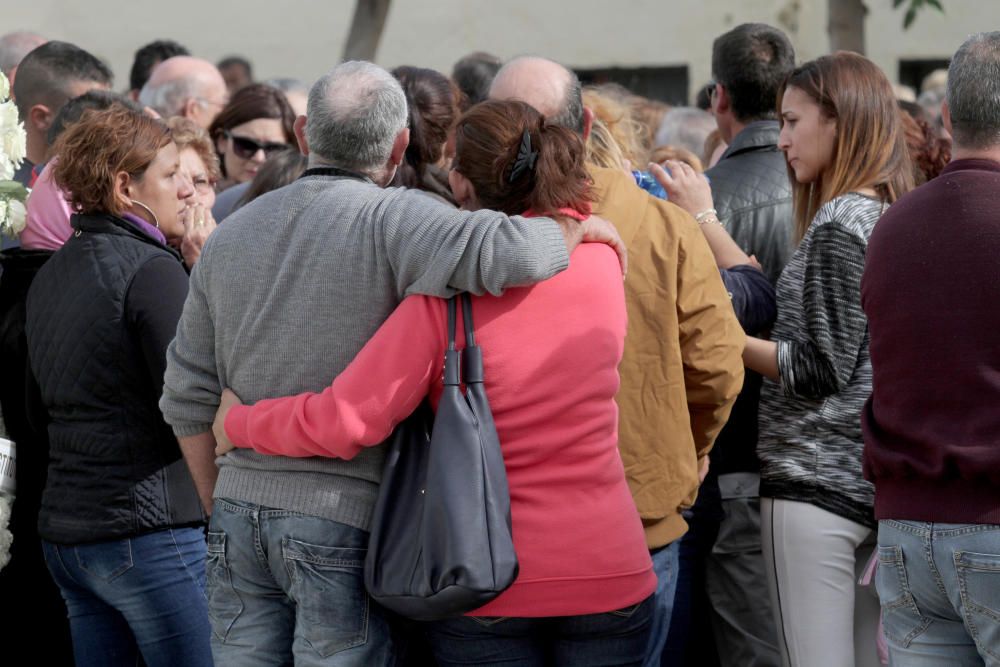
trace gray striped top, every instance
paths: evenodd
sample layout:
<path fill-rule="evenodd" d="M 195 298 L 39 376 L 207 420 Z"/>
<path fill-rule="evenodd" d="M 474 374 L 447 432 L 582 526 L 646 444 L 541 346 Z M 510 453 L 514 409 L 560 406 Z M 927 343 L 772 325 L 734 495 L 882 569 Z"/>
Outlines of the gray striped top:
<path fill-rule="evenodd" d="M 761 496 L 808 502 L 852 521 L 874 527 L 872 485 L 863 478 L 861 412 L 872 382 L 867 321 L 861 306 L 860 286 L 868 240 L 884 208 L 880 201 L 850 192 L 822 206 L 777 282 L 778 315 L 771 338 L 777 342 L 780 382 L 764 380 L 759 413 L 760 434 L 757 452 L 761 462 Z"/>

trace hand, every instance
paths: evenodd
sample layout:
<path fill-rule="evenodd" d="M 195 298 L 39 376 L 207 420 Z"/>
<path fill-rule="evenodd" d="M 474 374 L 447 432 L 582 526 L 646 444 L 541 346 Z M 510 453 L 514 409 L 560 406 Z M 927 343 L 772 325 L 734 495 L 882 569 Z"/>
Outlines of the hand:
<path fill-rule="evenodd" d="M 216 229 L 217 225 L 209 209 L 201 204 L 193 204 L 182 211 L 181 220 L 186 230 L 181 240 L 181 252 L 189 269 L 193 267 L 200 256 L 204 244 L 211 233 Z"/>
<path fill-rule="evenodd" d="M 758 270 L 762 271 L 763 269 L 762 265 L 760 264 L 755 255 L 750 255 L 749 260 L 749 264 Z"/>
<path fill-rule="evenodd" d="M 703 483 L 709 471 L 710 464 L 710 460 L 709 456 L 705 456 L 699 466 L 698 477 L 699 475 L 699 483 Z"/>
<path fill-rule="evenodd" d="M 661 166 L 654 163 L 649 164 L 649 170 L 654 177 L 667 193 L 669 201 L 679 206 L 692 215 L 714 208 L 710 185 L 703 174 L 699 174 L 691 167 L 685 163 L 673 160 L 666 160 L 665 164 L 671 173 L 667 173 Z"/>
<path fill-rule="evenodd" d="M 224 389 L 220 398 L 220 402 L 213 425 L 213 430 L 216 440 L 216 446 L 215 453 L 217 457 L 222 456 L 235 448 L 225 432 L 225 423 L 226 417 L 230 409 L 234 406 L 243 405 L 241 400 L 231 389 Z"/>
<path fill-rule="evenodd" d="M 563 228 L 568 238 L 572 238 L 577 242 L 603 243 L 609 245 L 618 255 L 624 277 L 627 272 L 627 251 L 624 242 L 615 227 L 608 220 L 592 215 L 581 222 L 573 219 L 557 217 L 557 221 Z M 570 246 L 570 250 L 575 249 L 576 242 Z"/>

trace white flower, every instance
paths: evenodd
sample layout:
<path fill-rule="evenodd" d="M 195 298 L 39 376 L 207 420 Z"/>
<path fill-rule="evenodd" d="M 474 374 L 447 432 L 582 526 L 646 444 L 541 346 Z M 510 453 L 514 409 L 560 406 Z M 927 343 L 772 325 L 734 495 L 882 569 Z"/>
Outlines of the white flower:
<path fill-rule="evenodd" d="M 0 71 L 0 101 L 6 100 L 10 95 L 10 85 L 8 80 L 6 76 Z"/>
<path fill-rule="evenodd" d="M 9 209 L 8 200 L 5 198 L 0 198 L 0 229 L 7 233 L 8 225 L 8 213 Z"/>
<path fill-rule="evenodd" d="M 17 169 L 26 156 L 26 134 L 22 124 L 19 123 L 12 128 L 7 128 L 3 134 L 2 151 L 6 155 L 7 161 L 12 162 Z"/>
<path fill-rule="evenodd" d="M 13 162 L 7 158 L 6 154 L 4 153 L 2 143 L 0 143 L 0 181 L 9 181 L 13 179 L 15 171 L 15 168 Z M 0 215 L 0 220 L 2 220 L 4 216 Z"/>
<path fill-rule="evenodd" d="M 26 209 L 24 203 L 15 199 L 10 199 L 7 205 L 8 210 L 7 213 L 8 217 L 7 226 L 10 235 L 17 236 L 23 231 L 26 225 Z"/>
<path fill-rule="evenodd" d="M 7 160 L 13 162 L 16 168 L 24 158 L 26 149 L 25 142 L 25 132 L 23 126 L 19 121 L 16 106 L 11 102 L 2 102 L 0 106 L 0 148 L 6 155 Z"/>

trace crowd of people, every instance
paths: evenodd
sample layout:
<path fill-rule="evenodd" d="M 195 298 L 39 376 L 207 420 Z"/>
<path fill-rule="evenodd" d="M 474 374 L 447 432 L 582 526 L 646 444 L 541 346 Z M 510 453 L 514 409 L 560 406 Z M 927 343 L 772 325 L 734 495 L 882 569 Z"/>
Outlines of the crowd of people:
<path fill-rule="evenodd" d="M 210 63 L 168 39 L 138 49 L 126 93 L 114 93 L 112 71 L 84 48 L 23 32 L 0 37 L 0 61 L 26 132 L 27 156 L 14 178 L 31 189 L 25 229 L 0 253 L 0 403 L 6 435 L 18 445 L 13 559 L 1 573 L 3 626 L 13 639 L 45 635 L 25 649 L 52 665 L 704 665 L 737 666 L 1000 665 L 1000 460 L 990 414 L 1000 391 L 1000 352 L 991 352 L 1000 232 L 992 202 L 1000 179 L 1000 32 L 972 35 L 954 54 L 940 97 L 905 100 L 875 63 L 843 51 L 800 63 L 782 30 L 753 22 L 719 35 L 712 44 L 712 78 L 691 107 L 672 107 L 611 83 L 583 86 L 572 70 L 545 57 L 469 54 L 450 72 L 349 61 L 338 65 L 310 86 L 292 77 L 257 83 L 244 57 Z M 443 392 L 449 296 L 468 291 L 508 483 L 518 578 L 491 602 L 462 616 L 416 623 L 385 610 L 366 593 L 363 570 L 388 437 L 402 420 Z"/>

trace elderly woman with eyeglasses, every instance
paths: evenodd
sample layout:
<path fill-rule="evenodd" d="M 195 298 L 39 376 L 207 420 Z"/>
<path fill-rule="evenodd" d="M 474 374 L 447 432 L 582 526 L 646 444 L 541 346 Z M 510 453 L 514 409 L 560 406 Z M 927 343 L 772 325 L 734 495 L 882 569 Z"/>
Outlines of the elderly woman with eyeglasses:
<path fill-rule="evenodd" d="M 254 84 L 238 91 L 209 127 L 209 133 L 220 158 L 223 178 L 218 184 L 217 191 L 222 191 L 234 185 L 252 180 L 259 168 L 268 157 L 294 144 L 293 124 L 295 115 L 282 92 L 273 87 L 262 84 Z"/>

